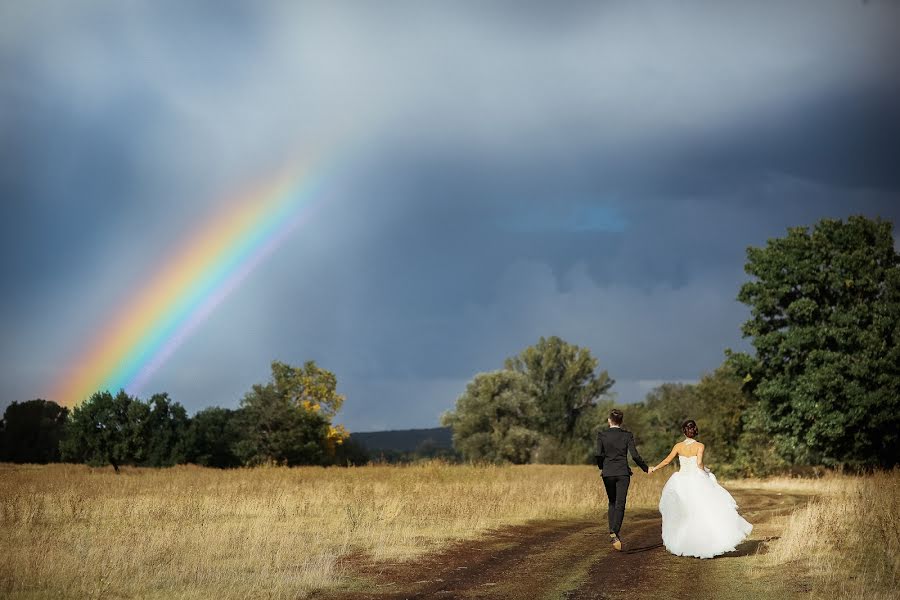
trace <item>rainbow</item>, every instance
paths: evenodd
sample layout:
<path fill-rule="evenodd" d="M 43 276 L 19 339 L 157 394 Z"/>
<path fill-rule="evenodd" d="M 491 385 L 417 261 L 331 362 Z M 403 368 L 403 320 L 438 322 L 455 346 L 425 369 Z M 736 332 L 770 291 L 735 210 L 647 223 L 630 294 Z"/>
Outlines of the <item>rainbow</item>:
<path fill-rule="evenodd" d="M 292 169 L 233 201 L 225 202 L 225 208 L 196 230 L 159 270 L 80 352 L 78 360 L 65 370 L 50 398 L 63 405 L 75 406 L 98 390 L 137 392 L 153 374 L 230 293 L 310 215 L 314 207 L 312 201 L 324 173 Z"/>

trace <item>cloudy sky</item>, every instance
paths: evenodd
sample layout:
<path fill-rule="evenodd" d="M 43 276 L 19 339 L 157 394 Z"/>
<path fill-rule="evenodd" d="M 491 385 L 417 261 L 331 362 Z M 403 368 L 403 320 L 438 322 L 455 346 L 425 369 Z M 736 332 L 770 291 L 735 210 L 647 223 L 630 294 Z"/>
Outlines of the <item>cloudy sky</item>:
<path fill-rule="evenodd" d="M 353 430 L 434 426 L 475 373 L 499 368 L 505 358 L 549 334 L 589 347 L 614 379 L 619 400 L 632 402 L 663 381 L 691 381 L 721 364 L 725 347 L 745 348 L 738 329 L 748 312 L 736 300 L 747 247 L 784 234 L 786 227 L 857 214 L 900 220 L 900 3 L 886 0 L 758 3 L 418 2 L 195 2 L 34 1 L 0 3 L 0 405 L 46 395 L 109 317 L 160 267 L 160 260 L 211 219 L 234 191 L 264 180 L 298 152 L 319 155 L 330 167 L 319 209 L 228 297 L 156 373 L 140 394 L 165 391 L 192 411 L 211 405 L 234 407 L 253 383 L 265 381 L 272 358 L 295 364 L 311 359 L 336 373 L 347 400 L 340 420 Z"/>

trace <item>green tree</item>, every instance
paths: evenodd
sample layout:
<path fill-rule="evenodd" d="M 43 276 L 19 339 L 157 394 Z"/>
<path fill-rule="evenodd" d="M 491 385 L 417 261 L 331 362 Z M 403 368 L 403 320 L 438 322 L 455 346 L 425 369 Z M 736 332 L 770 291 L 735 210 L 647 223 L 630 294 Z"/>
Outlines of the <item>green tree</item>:
<path fill-rule="evenodd" d="M 765 248 L 748 248 L 745 270 L 755 279 L 743 285 L 737 298 L 751 308 L 751 318 L 741 327 L 745 337 L 751 337 L 756 355 L 729 353 L 732 366 L 747 378 L 747 387 L 760 401 L 761 423 L 783 457 L 793 463 L 860 466 L 897 465 L 900 424 L 900 257 L 894 248 L 891 222 L 856 216 L 845 221 L 825 219 L 810 229 L 803 227 L 790 228 L 786 237 L 769 240 Z"/>
<path fill-rule="evenodd" d="M 306 361 L 302 367 L 294 367 L 278 361 L 271 363 L 272 380 L 276 393 L 297 406 L 318 411 L 329 421 L 334 418 L 343 405 L 344 397 L 336 392 L 337 378 L 332 372 L 319 368 L 314 361 Z"/>
<path fill-rule="evenodd" d="M 42 463 L 55 462 L 60 459 L 59 444 L 64 432 L 68 410 L 51 401 L 36 399 L 20 403 L 14 402 L 6 408 L 0 426 L 0 460 L 19 463 Z"/>
<path fill-rule="evenodd" d="M 466 460 L 476 461 L 509 462 L 517 464 L 529 462 L 541 436 L 534 429 L 540 415 L 535 400 L 538 391 L 526 375 L 515 371 L 502 370 L 478 374 L 467 386 L 466 391 L 457 399 L 455 409 L 442 414 L 442 425 L 451 427 L 453 431 L 453 444 Z"/>
<path fill-rule="evenodd" d="M 143 465 L 156 467 L 169 466 L 186 461 L 186 438 L 189 422 L 186 411 L 179 403 L 171 401 L 166 393 L 154 394 L 148 402 L 148 412 L 143 423 Z"/>
<path fill-rule="evenodd" d="M 110 463 L 118 473 L 120 465 L 141 463 L 145 457 L 144 428 L 150 410 L 146 404 L 120 390 L 115 397 L 108 391 L 94 393 L 88 400 L 74 408 L 66 425 L 65 437 L 60 447 L 63 460 L 70 462 L 82 462 L 97 466 Z"/>
<path fill-rule="evenodd" d="M 625 426 L 633 431 L 640 450 L 651 462 L 661 459 L 682 436 L 681 425 L 687 419 L 695 419 L 700 431 L 699 438 L 706 446 L 704 459 L 717 473 L 727 475 L 763 475 L 782 469 L 785 465 L 772 450 L 772 446 L 761 425 L 758 401 L 744 389 L 743 379 L 726 363 L 711 373 L 704 375 L 697 384 L 666 383 L 652 390 L 642 402 L 622 407 L 625 414 Z"/>
<path fill-rule="evenodd" d="M 650 391 L 642 402 L 621 407 L 625 416 L 623 426 L 635 433 L 635 440 L 641 454 L 650 462 L 659 461 L 667 455 L 675 443 L 682 439 L 681 424 L 690 417 L 697 420 L 702 433 L 705 432 L 705 424 L 699 419 L 700 413 L 695 386 L 678 383 L 665 383 Z"/>
<path fill-rule="evenodd" d="M 238 411 L 217 407 L 210 407 L 196 413 L 190 422 L 186 435 L 185 445 L 187 462 L 210 467 L 229 468 L 240 466 L 241 460 L 236 453 L 235 449 L 240 440 L 240 428 L 238 422 Z"/>
<path fill-rule="evenodd" d="M 751 402 L 741 419 L 741 431 L 736 443 L 729 471 L 733 474 L 749 477 L 766 475 L 786 470 L 788 464 L 772 442 L 767 429 L 767 418 L 759 402 Z"/>
<path fill-rule="evenodd" d="M 738 474 L 746 476 L 760 476 L 784 469 L 785 464 L 776 453 L 764 428 L 765 421 L 756 398 L 745 389 L 743 380 L 727 362 L 712 373 L 705 375 L 694 388 L 697 396 L 697 414 L 695 418 L 701 431 L 700 435 L 707 448 L 703 461 L 712 465 L 721 474 Z"/>
<path fill-rule="evenodd" d="M 744 431 L 745 419 L 748 411 L 754 403 L 752 396 L 743 389 L 743 381 L 726 363 L 712 373 L 705 374 L 693 388 L 696 399 L 695 412 L 689 416 L 697 422 L 705 445 L 704 462 L 711 464 L 733 463 L 740 451 L 739 441 Z"/>
<path fill-rule="evenodd" d="M 504 368 L 525 374 L 536 388 L 538 415 L 535 427 L 544 437 L 539 456 L 543 462 L 570 462 L 580 463 L 588 461 L 593 452 L 595 430 L 605 422 L 606 415 L 597 409 L 599 400 L 610 390 L 614 383 L 605 370 L 597 372 L 599 361 L 591 355 L 589 349 L 570 344 L 558 337 L 554 336 L 547 338 L 541 337 L 536 344 L 525 349 L 518 355 L 506 360 Z"/>
<path fill-rule="evenodd" d="M 333 374 L 316 366 L 314 362 L 308 362 L 300 370 L 276 361 L 272 365 L 272 380 L 265 385 L 255 384 L 241 402 L 240 419 L 241 438 L 234 449 L 245 464 L 283 464 L 287 465 L 328 463 L 335 452 L 335 446 L 343 442 L 344 436 L 343 429 L 332 427 L 330 418 L 340 406 L 343 398 L 335 394 L 336 380 Z"/>

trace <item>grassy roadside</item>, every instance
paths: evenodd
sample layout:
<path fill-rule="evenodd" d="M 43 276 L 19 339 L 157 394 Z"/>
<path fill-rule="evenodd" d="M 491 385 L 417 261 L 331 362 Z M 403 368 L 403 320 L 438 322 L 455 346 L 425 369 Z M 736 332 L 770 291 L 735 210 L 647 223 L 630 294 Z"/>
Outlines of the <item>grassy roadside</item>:
<path fill-rule="evenodd" d="M 224 471 L 187 466 L 170 469 L 124 469 L 122 475 L 78 465 L 0 465 L 0 596 L 4 598 L 298 598 L 345 583 L 353 574 L 345 557 L 362 555 L 379 563 L 410 560 L 459 540 L 476 538 L 490 530 L 542 520 L 603 520 L 606 500 L 595 466 L 466 466 L 431 463 L 406 466 L 371 466 L 355 468 L 265 468 Z M 804 507 L 769 520 L 754 530 L 754 537 L 777 538 L 766 544 L 767 553 L 714 565 L 746 569 L 759 580 L 781 577 L 804 582 L 818 596 L 832 598 L 889 598 L 898 584 L 900 545 L 900 471 L 865 477 L 831 475 L 816 479 L 743 480 L 724 482 L 729 489 L 795 491 L 817 497 Z M 636 473 L 629 495 L 629 508 L 655 511 L 666 476 Z"/>
<path fill-rule="evenodd" d="M 765 489 L 788 492 L 794 491 L 815 494 L 815 498 L 804 507 L 780 518 L 780 537 L 771 542 L 769 552 L 750 568 L 759 577 L 779 570 L 783 577 L 804 581 L 810 593 L 815 597 L 834 599 L 866 598 L 872 600 L 895 598 L 900 587 L 900 469 L 862 477 L 834 474 L 814 479 L 775 478 L 763 481 L 744 480 L 730 483 L 729 487 Z"/>

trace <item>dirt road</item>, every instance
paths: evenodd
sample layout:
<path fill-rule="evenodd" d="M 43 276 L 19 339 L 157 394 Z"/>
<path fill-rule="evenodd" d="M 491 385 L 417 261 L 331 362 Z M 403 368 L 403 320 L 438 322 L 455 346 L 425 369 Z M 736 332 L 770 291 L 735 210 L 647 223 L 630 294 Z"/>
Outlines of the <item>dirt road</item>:
<path fill-rule="evenodd" d="M 758 490 L 735 491 L 741 513 L 754 525 L 753 535 L 733 552 L 708 561 L 674 556 L 662 548 L 660 516 L 656 510 L 629 510 L 621 533 L 624 545 L 623 552 L 612 551 L 600 514 L 595 520 L 543 522 L 501 530 L 474 541 L 462 542 L 412 563 L 378 564 L 354 561 L 355 580 L 350 589 L 317 595 L 320 599 L 373 600 L 483 598 L 518 600 L 556 599 L 577 600 L 625 598 L 638 599 L 715 598 L 719 599 L 788 598 L 802 596 L 806 590 L 802 580 L 759 568 L 751 575 L 747 567 L 766 551 L 766 543 L 779 535 L 776 516 L 788 513 L 810 499 L 805 496 Z"/>

